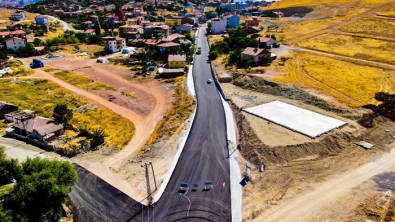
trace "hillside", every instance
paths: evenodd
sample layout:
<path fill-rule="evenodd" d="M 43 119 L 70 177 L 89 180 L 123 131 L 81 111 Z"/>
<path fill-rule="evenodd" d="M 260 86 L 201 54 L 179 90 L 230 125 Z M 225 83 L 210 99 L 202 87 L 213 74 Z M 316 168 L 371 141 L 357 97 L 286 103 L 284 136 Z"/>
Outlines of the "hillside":
<path fill-rule="evenodd" d="M 272 4 L 272 5 L 263 9 L 263 10 L 274 9 L 278 9 L 292 7 L 313 6 L 317 6 L 322 5 L 330 7 L 337 7 L 335 8 L 343 7 L 347 7 L 352 5 L 367 6 L 375 6 L 389 2 L 391 2 L 391 0 L 318 0 L 320 1 L 312 0 L 301 0 L 297 1 L 291 0 L 282 0 Z"/>

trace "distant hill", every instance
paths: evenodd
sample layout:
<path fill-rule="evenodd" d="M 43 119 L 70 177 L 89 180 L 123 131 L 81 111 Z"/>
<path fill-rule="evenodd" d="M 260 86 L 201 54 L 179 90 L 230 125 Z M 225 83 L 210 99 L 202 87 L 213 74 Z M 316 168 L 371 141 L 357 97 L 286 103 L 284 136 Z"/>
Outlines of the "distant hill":
<path fill-rule="evenodd" d="M 24 6 L 30 4 L 32 4 L 36 2 L 40 1 L 42 0 L 0 0 L 0 6 Z"/>
<path fill-rule="evenodd" d="M 315 6 L 324 5 L 330 7 L 337 7 L 347 5 L 355 5 L 353 4 L 362 5 L 377 5 L 393 1 L 391 0 L 296 0 L 298 1 L 292 0 L 281 0 L 277 2 L 275 2 L 262 10 L 271 9 L 276 9 L 292 7 L 311 6 Z"/>

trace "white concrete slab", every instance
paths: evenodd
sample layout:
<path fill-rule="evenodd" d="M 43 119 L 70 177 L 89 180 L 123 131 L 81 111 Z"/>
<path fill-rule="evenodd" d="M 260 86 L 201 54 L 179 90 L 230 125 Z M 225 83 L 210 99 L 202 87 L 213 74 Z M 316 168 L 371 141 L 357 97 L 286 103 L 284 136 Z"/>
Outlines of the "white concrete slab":
<path fill-rule="evenodd" d="M 295 131 L 312 138 L 315 138 L 334 129 L 342 126 L 348 124 L 346 122 L 326 116 L 295 106 L 283 102 L 277 101 L 272 102 L 253 107 L 245 109 L 244 111 L 275 123 L 291 130 Z"/>

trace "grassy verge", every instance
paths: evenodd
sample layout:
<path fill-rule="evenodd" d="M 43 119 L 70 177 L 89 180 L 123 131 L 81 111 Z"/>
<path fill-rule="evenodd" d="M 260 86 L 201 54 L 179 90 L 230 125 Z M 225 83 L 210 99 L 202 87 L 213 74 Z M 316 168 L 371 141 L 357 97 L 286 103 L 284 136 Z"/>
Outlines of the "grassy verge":
<path fill-rule="evenodd" d="M 354 33 L 365 33 L 373 35 L 381 35 L 379 36 L 385 35 L 391 37 L 395 37 L 395 22 L 391 21 L 391 20 L 379 18 L 369 17 L 365 17 L 358 20 L 357 21 L 347 25 L 340 28 L 340 30 L 347 32 Z"/>
<path fill-rule="evenodd" d="M 104 84 L 100 82 L 96 82 L 88 77 L 82 76 L 77 73 L 69 71 L 62 71 L 54 73 L 54 76 L 67 82 L 78 87 L 83 88 L 89 91 L 102 90 L 108 90 L 117 91 L 115 88 Z"/>
<path fill-rule="evenodd" d="M 43 116 L 48 118 L 52 118 L 53 110 L 56 105 L 62 103 L 73 109 L 89 103 L 90 101 L 77 96 L 56 84 L 47 80 L 28 79 L 23 81 L 18 80 L 14 81 L 8 79 L 0 80 L 0 93 L 2 100 L 18 105 L 20 110 L 29 109 L 34 111 L 38 115 Z M 105 138 L 106 146 L 112 146 L 122 148 L 131 140 L 135 132 L 135 127 L 133 123 L 117 114 L 106 108 L 95 108 L 88 109 L 80 113 L 74 111 L 74 116 L 71 122 L 74 128 L 86 125 L 95 128 L 103 128 L 108 136 Z M 2 130 L 1 134 L 5 134 Z"/>
<path fill-rule="evenodd" d="M 14 59 L 3 64 L 4 67 L 9 67 L 12 71 L 4 76 L 7 77 L 16 77 L 27 76 L 35 73 L 34 72 L 32 69 L 28 68 L 26 68 L 20 60 Z"/>
<path fill-rule="evenodd" d="M 45 71 L 46 72 L 50 72 L 57 71 L 60 69 L 56 68 L 46 65 L 46 67 L 41 69 Z"/>
<path fill-rule="evenodd" d="M 302 53 L 293 53 L 294 58 L 285 62 L 284 66 L 277 65 L 276 69 L 285 73 L 272 79 L 281 82 L 292 83 L 298 86 L 303 87 L 312 88 L 330 95 L 334 97 L 348 105 L 353 107 L 371 103 L 378 104 L 374 97 L 375 93 L 381 91 L 390 93 L 394 93 L 395 85 L 395 71 L 385 70 L 356 64 L 349 62 L 304 52 Z"/>
<path fill-rule="evenodd" d="M 344 35 L 332 34 L 324 34 L 298 43 L 299 46 L 321 50 L 353 57 L 365 59 L 374 61 L 378 61 L 390 63 L 395 63 L 395 42 L 392 42 L 367 38 L 356 37 Z"/>
<path fill-rule="evenodd" d="M 176 86 L 173 96 L 172 106 L 168 110 L 162 119 L 159 121 L 145 146 L 141 150 L 141 152 L 144 152 L 148 146 L 152 144 L 157 140 L 163 137 L 170 137 L 182 131 L 184 128 L 189 115 L 193 110 L 195 106 L 195 102 L 192 96 L 188 95 L 185 91 L 185 84 L 186 76 L 175 78 Z"/>

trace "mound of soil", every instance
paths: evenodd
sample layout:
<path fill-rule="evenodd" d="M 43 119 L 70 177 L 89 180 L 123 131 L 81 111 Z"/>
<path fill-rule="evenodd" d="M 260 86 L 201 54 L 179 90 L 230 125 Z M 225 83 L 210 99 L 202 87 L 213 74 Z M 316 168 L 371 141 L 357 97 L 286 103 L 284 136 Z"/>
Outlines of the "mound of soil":
<path fill-rule="evenodd" d="M 307 104 L 313 105 L 327 111 L 330 111 L 340 113 L 347 113 L 351 111 L 344 109 L 338 108 L 328 103 L 324 100 L 317 97 L 301 89 L 284 85 L 283 85 L 254 76 L 241 75 L 232 82 L 233 84 L 242 88 L 251 90 L 276 96 L 282 96 L 289 99 L 298 100 L 302 101 Z"/>
<path fill-rule="evenodd" d="M 372 113 L 364 114 L 362 118 L 358 121 L 359 124 L 365 127 L 370 128 L 374 127 L 383 118 L 378 118 L 380 117 L 384 117 L 390 119 L 391 121 L 395 121 L 395 94 L 390 94 L 382 92 L 379 92 L 375 94 L 375 99 L 382 102 L 381 104 L 377 106 L 372 104 L 361 106 L 365 108 L 369 109 L 373 111 Z"/>

